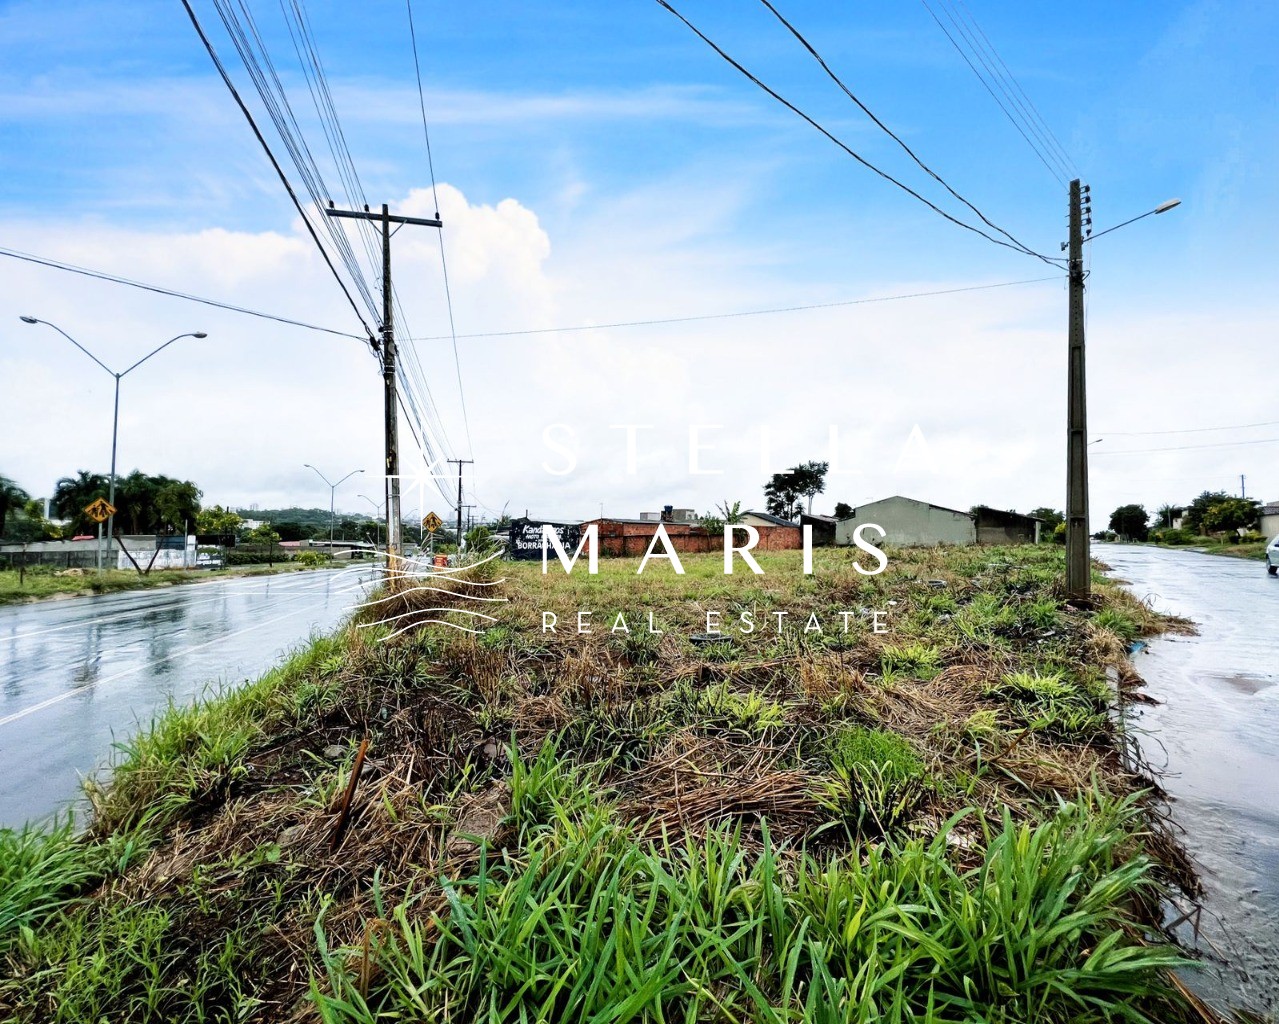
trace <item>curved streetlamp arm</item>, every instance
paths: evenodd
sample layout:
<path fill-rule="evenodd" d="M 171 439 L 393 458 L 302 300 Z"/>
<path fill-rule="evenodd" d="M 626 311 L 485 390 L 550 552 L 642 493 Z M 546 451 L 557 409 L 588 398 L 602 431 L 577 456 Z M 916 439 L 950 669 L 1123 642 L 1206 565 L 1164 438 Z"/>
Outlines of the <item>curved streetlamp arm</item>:
<path fill-rule="evenodd" d="M 363 469 L 358 469 L 352 471 L 337 481 L 337 483 L 333 485 L 334 487 L 338 486 L 347 479 L 356 474 L 361 474 L 365 472 Z"/>
<path fill-rule="evenodd" d="M 1137 216 L 1094 234 L 1083 240 L 1085 243 L 1112 232 L 1149 216 L 1161 214 L 1180 205 L 1181 199 L 1166 200 L 1155 208 Z"/>
<path fill-rule="evenodd" d="M 122 372 L 117 375 L 123 377 L 173 343 L 180 339 L 189 337 L 196 338 L 202 338 L 206 336 L 203 332 L 188 332 L 174 337 L 164 343 L 137 361 Z"/>
<path fill-rule="evenodd" d="M 113 376 L 117 376 L 117 374 L 65 331 L 53 323 L 32 317 L 23 316 L 19 318 L 24 322 L 31 324 L 42 324 L 55 330 L 107 372 Z"/>
<path fill-rule="evenodd" d="M 310 468 L 319 475 L 326 485 L 332 488 L 336 486 L 330 482 L 324 474 L 311 464 L 304 464 L 304 468 Z"/>

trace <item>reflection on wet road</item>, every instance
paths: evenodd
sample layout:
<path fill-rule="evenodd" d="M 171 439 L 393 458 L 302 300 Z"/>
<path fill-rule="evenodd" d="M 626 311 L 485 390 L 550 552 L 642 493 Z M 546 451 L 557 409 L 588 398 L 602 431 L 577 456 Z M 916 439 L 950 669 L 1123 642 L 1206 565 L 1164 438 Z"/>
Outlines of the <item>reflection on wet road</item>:
<path fill-rule="evenodd" d="M 1199 946 L 1208 957 L 1229 959 L 1231 966 L 1216 964 L 1189 981 L 1208 995 L 1268 1011 L 1279 1009 L 1279 745 L 1279 579 L 1267 576 L 1264 563 L 1176 550 L 1102 545 L 1093 552 L 1158 610 L 1186 616 L 1197 624 L 1199 636 L 1159 638 L 1133 662 L 1148 684 L 1146 693 L 1163 703 L 1132 713 L 1144 733 L 1143 750 L 1154 766 L 1166 765 L 1165 787 L 1171 795 L 1174 819 L 1185 831 L 1185 843 L 1201 869 L 1207 892 Z M 1182 926 L 1177 932 L 1186 944 L 1194 944 L 1193 928 Z"/>
<path fill-rule="evenodd" d="M 217 688 L 256 677 L 314 632 L 331 630 L 354 607 L 370 578 L 371 569 L 361 568 L 232 579 L 167 588 L 0 608 L 0 827 L 15 826 L 62 808 L 80 795 L 79 779 L 108 761 L 112 742 L 125 739 L 172 700 L 184 704 Z"/>

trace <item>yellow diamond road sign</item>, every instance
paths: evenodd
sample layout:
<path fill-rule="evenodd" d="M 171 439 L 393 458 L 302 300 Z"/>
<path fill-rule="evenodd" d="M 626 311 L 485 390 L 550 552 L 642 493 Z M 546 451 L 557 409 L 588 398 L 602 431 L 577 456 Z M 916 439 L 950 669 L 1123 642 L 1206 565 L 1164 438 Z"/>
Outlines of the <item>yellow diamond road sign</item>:
<path fill-rule="evenodd" d="M 423 527 L 429 532 L 433 533 L 440 529 L 443 523 L 439 516 L 435 512 L 430 512 L 423 518 L 422 523 Z"/>
<path fill-rule="evenodd" d="M 98 498 L 84 509 L 85 514 L 98 523 L 102 523 L 115 514 L 116 509 L 103 498 Z"/>

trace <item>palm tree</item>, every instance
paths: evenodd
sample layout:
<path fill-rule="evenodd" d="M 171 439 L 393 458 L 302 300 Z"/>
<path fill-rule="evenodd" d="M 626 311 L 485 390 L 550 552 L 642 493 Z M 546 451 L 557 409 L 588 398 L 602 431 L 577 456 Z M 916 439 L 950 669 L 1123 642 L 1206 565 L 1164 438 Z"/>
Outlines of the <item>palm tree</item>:
<path fill-rule="evenodd" d="M 13 480 L 0 474 L 0 536 L 3 536 L 8 513 L 11 507 L 15 508 L 20 507 L 26 502 L 30 500 L 30 495 Z"/>
<path fill-rule="evenodd" d="M 110 480 L 105 475 L 79 470 L 75 476 L 61 478 L 56 483 L 53 498 L 53 507 L 59 517 L 72 523 L 74 533 L 86 532 L 80 528 L 90 529 L 83 509 L 98 497 L 106 497 Z"/>

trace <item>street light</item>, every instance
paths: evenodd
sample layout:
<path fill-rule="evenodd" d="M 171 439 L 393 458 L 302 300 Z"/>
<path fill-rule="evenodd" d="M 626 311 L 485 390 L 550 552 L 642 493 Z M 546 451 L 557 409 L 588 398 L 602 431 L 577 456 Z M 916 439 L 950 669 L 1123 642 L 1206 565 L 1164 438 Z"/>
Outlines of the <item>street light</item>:
<path fill-rule="evenodd" d="M 1087 418 L 1084 319 L 1084 299 L 1085 277 L 1082 254 L 1083 244 L 1149 216 L 1161 214 L 1180 205 L 1180 199 L 1169 199 L 1144 213 L 1084 238 L 1083 231 L 1085 213 L 1091 225 L 1090 189 L 1075 178 L 1069 184 L 1069 241 L 1061 244 L 1063 250 L 1069 248 L 1068 268 L 1069 300 L 1068 323 L 1068 452 L 1066 518 L 1066 593 L 1069 598 L 1087 601 L 1090 597 L 1091 582 L 1090 537 L 1087 450 L 1091 443 L 1087 441 Z"/>
<path fill-rule="evenodd" d="M 122 371 L 118 372 L 112 370 L 66 332 L 56 325 L 44 320 L 24 315 L 19 319 L 28 325 L 42 324 L 51 328 L 59 333 L 113 377 L 115 382 L 110 481 L 108 503 L 114 508 L 115 502 L 119 399 L 121 379 L 174 342 L 183 338 L 203 339 L 207 337 L 206 332 L 190 332 L 178 335 L 167 341 Z M 108 517 L 107 531 L 108 539 L 114 537 L 114 511 Z M 103 550 L 100 536 L 98 548 L 98 570 L 101 571 Z"/>
<path fill-rule="evenodd" d="M 368 496 L 363 494 L 357 495 L 371 504 L 374 508 L 379 518 L 379 523 L 383 516 L 383 508 L 385 503 L 378 503 Z M 380 524 L 375 528 L 375 536 L 380 537 Z"/>
<path fill-rule="evenodd" d="M 311 468 L 331 488 L 330 515 L 330 546 L 328 554 L 331 559 L 333 555 L 334 507 L 334 498 L 336 487 L 352 476 L 364 472 L 361 468 L 350 472 L 335 483 L 331 483 L 323 473 L 311 464 L 304 464 L 305 468 Z"/>

